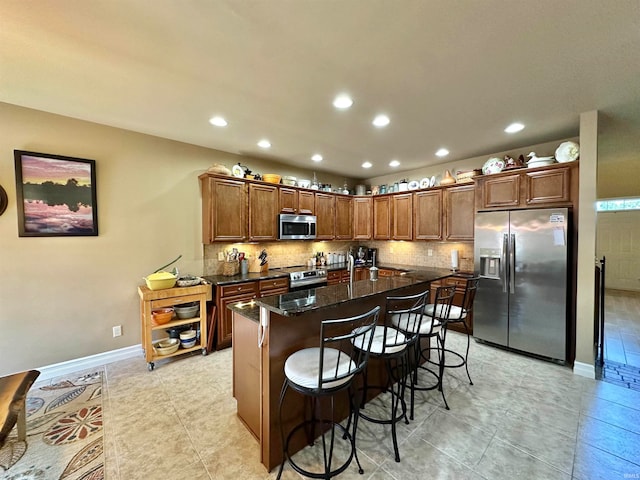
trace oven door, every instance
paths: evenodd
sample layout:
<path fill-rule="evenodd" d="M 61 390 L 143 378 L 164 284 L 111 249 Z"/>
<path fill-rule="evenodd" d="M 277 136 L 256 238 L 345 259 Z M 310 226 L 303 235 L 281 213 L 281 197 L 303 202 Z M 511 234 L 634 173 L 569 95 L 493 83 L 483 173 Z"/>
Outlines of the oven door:
<path fill-rule="evenodd" d="M 322 280 L 324 281 L 319 282 L 299 283 L 290 285 L 289 292 L 293 292 L 297 291 L 314 289 L 318 287 L 323 287 L 328 285 L 326 280 Z"/>

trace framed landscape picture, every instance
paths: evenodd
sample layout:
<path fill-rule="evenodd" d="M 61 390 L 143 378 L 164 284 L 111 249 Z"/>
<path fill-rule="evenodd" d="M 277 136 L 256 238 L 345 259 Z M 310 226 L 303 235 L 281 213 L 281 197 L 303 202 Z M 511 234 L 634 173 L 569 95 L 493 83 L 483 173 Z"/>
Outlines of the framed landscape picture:
<path fill-rule="evenodd" d="M 16 186 L 19 232 L 19 237 L 50 236 L 98 236 L 95 160 L 91 160 L 19 150 L 14 150 L 16 177 Z"/>

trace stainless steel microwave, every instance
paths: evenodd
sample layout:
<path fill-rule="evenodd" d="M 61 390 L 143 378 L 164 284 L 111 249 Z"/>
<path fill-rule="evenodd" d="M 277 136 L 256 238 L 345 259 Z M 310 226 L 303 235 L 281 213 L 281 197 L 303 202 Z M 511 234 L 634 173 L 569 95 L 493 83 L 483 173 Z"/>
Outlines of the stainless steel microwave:
<path fill-rule="evenodd" d="M 312 215 L 304 215 L 280 214 L 278 217 L 279 226 L 278 233 L 278 238 L 282 240 L 299 240 L 316 239 L 316 229 L 317 217 Z"/>

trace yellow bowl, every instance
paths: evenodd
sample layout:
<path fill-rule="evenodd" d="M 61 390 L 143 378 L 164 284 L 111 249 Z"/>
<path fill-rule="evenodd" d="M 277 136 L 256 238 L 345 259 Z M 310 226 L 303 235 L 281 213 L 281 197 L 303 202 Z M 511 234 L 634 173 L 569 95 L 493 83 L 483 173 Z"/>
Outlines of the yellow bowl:
<path fill-rule="evenodd" d="M 262 177 L 263 181 L 270 183 L 276 183 L 274 184 L 280 183 L 281 177 L 280 175 L 274 174 L 263 174 Z"/>
<path fill-rule="evenodd" d="M 168 272 L 156 272 L 146 277 L 145 280 L 147 287 L 151 290 L 157 290 L 171 288 L 176 284 L 177 278 L 176 276 Z"/>

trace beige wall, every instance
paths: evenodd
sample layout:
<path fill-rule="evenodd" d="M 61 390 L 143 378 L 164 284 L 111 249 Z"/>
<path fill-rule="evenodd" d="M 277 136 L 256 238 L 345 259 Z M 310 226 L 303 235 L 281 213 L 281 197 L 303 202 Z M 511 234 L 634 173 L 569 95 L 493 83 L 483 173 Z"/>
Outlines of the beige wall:
<path fill-rule="evenodd" d="M 311 177 L 312 172 L 283 166 L 266 160 L 243 157 L 28 109 L 0 103 L 0 183 L 8 193 L 9 206 L 0 219 L 0 375 L 83 357 L 140 343 L 139 311 L 137 288 L 143 277 L 182 253 L 183 257 L 177 265 L 181 272 L 203 273 L 203 248 L 201 242 L 201 202 L 197 176 L 214 163 L 233 164 L 239 161 L 258 171 Z M 97 237 L 58 237 L 18 238 L 13 149 L 34 151 L 96 160 L 99 233 Z M 319 173 L 321 181 L 343 184 L 344 178 Z M 112 338 L 113 325 L 123 325 L 123 337 Z"/>

